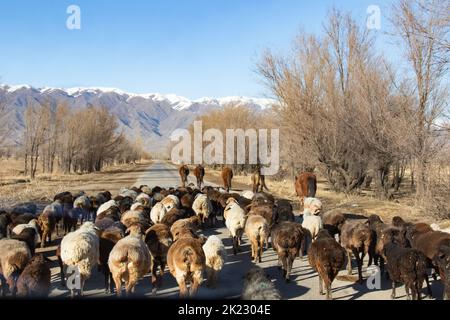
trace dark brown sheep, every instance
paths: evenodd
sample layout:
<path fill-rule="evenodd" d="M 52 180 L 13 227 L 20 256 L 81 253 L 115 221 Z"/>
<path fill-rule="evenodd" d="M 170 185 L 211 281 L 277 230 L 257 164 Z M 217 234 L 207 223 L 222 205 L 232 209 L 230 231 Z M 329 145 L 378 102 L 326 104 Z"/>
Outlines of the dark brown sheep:
<path fill-rule="evenodd" d="M 432 294 L 428 279 L 427 270 L 427 260 L 424 254 L 419 251 L 414 249 L 401 247 L 396 241 L 398 233 L 393 230 L 389 232 L 383 232 L 380 239 L 383 243 L 383 255 L 387 263 L 387 268 L 392 284 L 392 293 L 391 298 L 395 300 L 396 294 L 396 282 L 404 283 L 407 295 L 407 299 L 410 300 L 410 292 L 411 292 L 413 300 L 421 300 L 421 290 L 425 279 L 430 297 Z"/>
<path fill-rule="evenodd" d="M 332 236 L 338 235 L 339 239 L 339 243 L 340 241 L 341 229 L 346 219 L 345 215 L 339 210 L 333 210 L 331 211 L 325 212 L 322 216 L 323 225 L 324 229 L 328 231 Z"/>
<path fill-rule="evenodd" d="M 162 224 L 165 224 L 169 228 L 178 220 L 185 219 L 183 218 L 188 218 L 186 215 L 186 211 L 183 209 L 172 208 L 171 210 L 166 213 L 161 221 Z"/>
<path fill-rule="evenodd" d="M 23 271 L 19 277 L 17 283 L 17 295 L 20 297 L 33 298 L 40 297 L 38 298 L 48 297 L 50 291 L 51 273 L 50 268 L 46 260 L 42 254 L 40 254 L 32 257 Z"/>
<path fill-rule="evenodd" d="M 302 255 L 304 242 L 304 231 L 300 224 L 293 222 L 283 222 L 274 226 L 271 232 L 272 246 L 275 252 L 277 252 L 279 266 L 281 265 L 283 272 L 283 276 L 288 283 L 290 280 L 290 275 L 293 263 L 297 256 Z"/>
<path fill-rule="evenodd" d="M 369 251 L 369 247 L 371 243 L 372 234 L 370 229 L 368 225 L 364 222 L 357 220 L 346 220 L 342 227 L 341 236 L 341 242 L 342 246 L 346 249 L 347 253 L 348 261 L 348 275 L 352 274 L 351 259 L 352 253 L 355 257 L 357 262 L 358 270 L 358 282 L 361 283 L 363 282 L 362 270 L 363 260 L 365 256 Z"/>
<path fill-rule="evenodd" d="M 172 237 L 170 229 L 167 225 L 163 224 L 156 224 L 146 231 L 145 240 L 151 254 L 152 258 L 152 262 L 151 273 L 152 275 L 151 280 L 153 287 L 153 293 L 156 293 L 157 289 L 161 287 L 162 283 L 162 279 L 164 272 L 165 267 L 167 263 L 167 254 L 170 247 L 172 243 Z M 158 268 L 160 269 L 159 274 L 158 273 Z"/>
<path fill-rule="evenodd" d="M 321 295 L 325 294 L 323 290 L 323 283 L 325 286 L 327 299 L 332 299 L 331 287 L 332 283 L 338 274 L 340 269 L 344 267 L 346 260 L 346 252 L 334 238 L 329 234 L 327 230 L 323 229 L 319 231 L 315 241 L 313 242 L 309 250 L 308 258 L 311 266 L 319 275 L 319 286 Z"/>

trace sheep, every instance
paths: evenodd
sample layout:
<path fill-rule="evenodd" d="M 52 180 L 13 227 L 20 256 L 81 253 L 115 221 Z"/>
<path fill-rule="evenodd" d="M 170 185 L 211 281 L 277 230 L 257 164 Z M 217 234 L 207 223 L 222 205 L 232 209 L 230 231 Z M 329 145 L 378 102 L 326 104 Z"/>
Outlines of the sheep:
<path fill-rule="evenodd" d="M 218 274 L 222 269 L 226 261 L 227 254 L 226 249 L 223 243 L 219 237 L 213 235 L 209 236 L 206 242 L 203 246 L 203 251 L 205 255 L 205 259 L 207 281 L 206 285 L 209 287 L 215 288 L 217 284 Z"/>
<path fill-rule="evenodd" d="M 303 213 L 303 219 L 302 226 L 305 231 L 305 247 L 307 251 L 311 245 L 315 240 L 321 229 L 323 229 L 323 224 L 322 220 L 320 216 L 313 215 L 313 214 L 310 210 L 306 208 Z"/>
<path fill-rule="evenodd" d="M 97 209 L 95 222 L 96 221 L 98 221 L 106 217 L 106 216 L 110 217 L 116 221 L 120 221 L 120 209 L 116 201 L 114 200 L 110 200 L 106 202 L 105 202 Z"/>
<path fill-rule="evenodd" d="M 15 296 L 17 287 L 16 286 L 17 280 L 21 272 L 23 271 L 31 257 L 31 253 L 26 243 L 18 240 L 12 239 L 0 239 L 0 276 L 1 284 L 0 289 L 4 298 L 6 294 L 6 284 L 9 284 L 9 289 L 13 296 Z"/>
<path fill-rule="evenodd" d="M 64 212 L 64 208 L 62 202 L 61 203 L 59 199 L 51 204 L 45 207 L 43 213 L 44 214 L 53 216 L 55 222 L 54 227 L 56 227 L 56 231 L 57 235 L 59 235 L 59 231 L 58 226 L 59 222 L 62 220 Z"/>
<path fill-rule="evenodd" d="M 11 214 L 14 215 L 14 214 L 21 215 L 28 213 L 33 215 L 34 216 L 36 215 L 37 211 L 37 206 L 36 204 L 31 202 L 26 202 L 28 203 L 23 203 L 15 206 L 11 211 Z"/>
<path fill-rule="evenodd" d="M 293 222 L 283 222 L 274 226 L 271 232 L 272 245 L 273 249 L 278 255 L 278 265 L 281 265 L 283 270 L 283 276 L 286 282 L 290 282 L 290 275 L 293 263 L 297 256 L 302 255 L 304 244 L 304 236 L 305 232 L 300 224 Z"/>
<path fill-rule="evenodd" d="M 167 256 L 167 262 L 170 272 L 177 282 L 180 290 L 180 297 L 184 298 L 190 295 L 191 297 L 195 295 L 203 279 L 203 272 L 206 266 L 206 259 L 205 254 L 202 248 L 206 240 L 197 238 L 190 230 L 186 229 L 180 232 L 179 237 L 169 248 Z M 186 287 L 189 282 L 191 282 L 190 290 Z"/>
<path fill-rule="evenodd" d="M 174 195 L 169 195 L 165 197 L 161 202 L 167 211 L 168 211 L 174 208 L 179 208 L 180 204 L 180 201 L 178 197 Z"/>
<path fill-rule="evenodd" d="M 247 218 L 245 225 L 245 233 L 249 239 L 251 243 L 251 258 L 256 262 L 262 262 L 262 258 L 263 250 L 264 243 L 266 243 L 266 248 L 268 248 L 269 228 L 268 222 L 264 217 L 257 215 L 252 215 Z"/>
<path fill-rule="evenodd" d="M 444 289 L 443 298 L 445 300 L 450 300 L 450 245 L 441 245 L 439 249 L 433 260 L 433 264 L 438 267 L 441 279 L 444 285 Z"/>
<path fill-rule="evenodd" d="M 197 186 L 200 190 L 203 183 L 204 176 L 205 174 L 205 170 L 203 166 L 198 164 L 194 171 L 194 174 L 196 178 L 197 182 Z"/>
<path fill-rule="evenodd" d="M 213 227 L 215 219 L 213 215 L 213 208 L 211 202 L 208 198 L 207 195 L 202 194 L 198 194 L 195 198 L 192 207 L 196 215 L 199 215 L 203 225 L 207 219 L 208 221 L 211 215 L 211 217 L 210 223 Z"/>
<path fill-rule="evenodd" d="M 244 300 L 281 300 L 281 296 L 280 292 L 276 289 L 275 285 L 271 282 L 267 275 L 265 274 L 263 269 L 259 267 L 254 267 L 246 273 L 243 289 L 241 297 Z"/>
<path fill-rule="evenodd" d="M 245 227 L 245 222 L 246 218 L 244 210 L 242 209 L 234 198 L 228 198 L 227 205 L 224 211 L 225 224 L 230 233 L 230 237 L 232 238 L 233 244 L 233 252 L 235 256 L 240 249 L 239 248 L 243 231 Z"/>
<path fill-rule="evenodd" d="M 346 219 L 345 215 L 340 212 L 340 210 L 334 210 L 323 213 L 321 216 L 322 216 L 323 228 L 327 230 L 330 234 L 330 235 L 334 237 L 338 236 L 339 241 L 340 243 L 342 225 L 343 225 L 346 220 Z"/>
<path fill-rule="evenodd" d="M 361 283 L 363 282 L 362 271 L 362 266 L 364 257 L 368 254 L 370 245 L 372 240 L 372 235 L 371 231 L 369 227 L 366 223 L 360 221 L 354 220 L 346 220 L 342 227 L 341 236 L 341 244 L 347 250 L 348 264 L 347 269 L 350 276 L 352 273 L 351 258 L 352 252 L 355 257 L 357 262 L 358 270 L 358 282 Z"/>
<path fill-rule="evenodd" d="M 30 250 L 31 254 L 34 255 L 36 246 L 36 241 L 35 241 L 37 234 L 36 235 L 36 230 L 33 228 L 23 228 L 19 234 L 13 234 L 11 235 L 11 239 L 13 239 L 18 240 L 23 242 L 27 245 Z"/>
<path fill-rule="evenodd" d="M 241 196 L 249 200 L 252 200 L 255 194 L 253 191 L 249 190 L 245 191 L 244 191 Z"/>
<path fill-rule="evenodd" d="M 79 293 L 82 297 L 83 293 L 84 283 L 91 275 L 92 268 L 97 265 L 99 258 L 99 238 L 94 223 L 90 222 L 85 222 L 79 229 L 68 234 L 61 240 L 61 259 L 64 265 L 67 266 L 76 267 L 80 275 L 80 284 Z M 75 293 L 74 289 L 71 289 L 71 296 L 74 297 Z"/>
<path fill-rule="evenodd" d="M 43 255 L 39 254 L 32 257 L 19 277 L 17 283 L 17 295 L 20 297 L 34 298 L 39 297 L 48 297 L 50 292 L 51 272 L 50 268 Z"/>
<path fill-rule="evenodd" d="M 10 215 L 5 212 L 1 212 L 0 215 L 0 239 L 5 238 L 8 236 L 8 226 L 12 221 L 10 217 Z"/>
<path fill-rule="evenodd" d="M 380 237 L 381 230 L 388 227 L 381 219 L 378 215 L 371 215 L 368 219 L 368 223 L 372 233 L 371 244 L 369 248 L 369 259 L 368 266 L 371 266 L 374 259 L 375 265 L 380 266 L 381 272 L 384 272 L 384 259 L 380 251 L 377 250 L 377 246 L 379 235 Z"/>
<path fill-rule="evenodd" d="M 392 231 L 387 232 L 385 231 L 381 233 L 381 240 L 383 243 L 383 256 L 387 262 L 386 266 L 392 283 L 392 291 L 391 298 L 396 299 L 396 283 L 399 282 L 404 283 L 407 295 L 407 299 L 410 300 L 410 292 L 411 290 L 413 300 L 421 300 L 421 291 L 424 280 L 426 281 L 429 295 L 431 296 L 432 294 L 428 279 L 427 270 L 427 263 L 426 256 L 419 251 L 414 249 L 400 247 L 396 241 L 396 233 Z"/>
<path fill-rule="evenodd" d="M 142 232 L 140 226 L 134 225 L 128 229 L 129 235 L 118 241 L 112 250 L 109 256 L 108 265 L 112 274 L 115 283 L 117 296 L 122 297 L 122 279 L 125 283 L 125 288 L 127 296 L 134 293 L 136 282 L 150 271 L 151 263 L 151 257 L 150 252 L 142 237 Z"/>
<path fill-rule="evenodd" d="M 151 221 L 155 224 L 157 224 L 161 222 L 164 217 L 167 213 L 168 210 L 166 208 L 162 202 L 159 202 L 155 204 L 151 210 L 150 215 Z"/>
<path fill-rule="evenodd" d="M 47 210 L 46 211 L 45 208 L 43 213 L 39 215 L 38 220 L 38 222 L 41 232 L 40 236 L 41 240 L 41 248 L 44 248 L 47 243 L 51 243 L 52 241 L 51 237 L 56 225 L 56 219 L 53 213 L 53 211 Z"/>
<path fill-rule="evenodd" d="M 120 239 L 124 238 L 125 234 L 124 230 L 122 228 L 113 225 L 104 230 L 100 230 L 99 241 L 99 270 L 104 274 L 105 292 L 106 294 L 113 293 L 114 289 L 114 283 L 111 272 L 109 268 L 108 262 L 109 256 L 113 248 Z"/>
<path fill-rule="evenodd" d="M 295 221 L 295 217 L 293 212 L 293 208 L 289 200 L 278 200 L 276 203 L 274 210 L 274 215 L 272 221 L 273 225 L 274 224 L 280 223 L 284 221 L 289 221 L 293 222 Z"/>
<path fill-rule="evenodd" d="M 31 220 L 36 219 L 36 216 L 34 214 L 30 213 L 26 213 L 18 215 L 11 213 L 10 216 L 11 222 L 9 225 L 10 231 L 18 225 L 23 224 L 28 224 Z"/>
<path fill-rule="evenodd" d="M 127 228 L 128 228 L 132 225 L 138 225 L 140 226 L 142 230 L 146 230 L 150 225 L 149 221 L 148 220 L 142 212 L 138 211 L 131 211 L 131 210 L 124 213 L 121 218 L 121 223 Z"/>
<path fill-rule="evenodd" d="M 81 209 L 82 214 L 81 215 L 81 225 L 86 220 L 90 219 L 89 215 L 91 207 L 91 202 L 88 196 L 86 195 L 82 195 L 74 199 L 73 207 Z"/>
<path fill-rule="evenodd" d="M 201 223 L 201 222 L 198 216 L 194 216 L 186 219 L 177 220 L 170 228 L 170 231 L 172 235 L 173 239 L 175 242 L 178 238 L 180 231 L 186 229 L 192 230 L 193 232 L 197 231 Z"/>
<path fill-rule="evenodd" d="M 166 225 L 170 228 L 176 221 L 183 219 L 187 217 L 187 214 L 185 210 L 183 209 L 177 209 L 175 208 L 166 213 L 161 221 L 161 223 Z"/>
<path fill-rule="evenodd" d="M 39 225 L 38 220 L 36 219 L 32 219 L 28 224 L 24 224 L 18 225 L 12 229 L 11 233 L 16 235 L 20 234 L 23 230 L 27 228 L 31 228 L 35 230 L 35 235 L 34 244 L 35 246 L 41 241 L 40 236 L 41 231 Z"/>
<path fill-rule="evenodd" d="M 312 214 L 317 215 L 321 212 L 323 207 L 322 202 L 317 198 L 313 198 L 309 197 L 304 199 L 304 209 L 309 209 L 309 210 Z"/>
<path fill-rule="evenodd" d="M 185 187 L 187 182 L 188 182 L 189 171 L 189 167 L 187 165 L 183 165 L 178 169 L 181 180 L 182 186 Z"/>
<path fill-rule="evenodd" d="M 114 199 L 118 205 L 120 214 L 122 214 L 130 210 L 134 202 L 133 198 L 129 196 L 125 196 L 127 197 L 123 197 L 120 199 Z"/>
<path fill-rule="evenodd" d="M 319 278 L 319 285 L 320 295 L 325 295 L 323 287 L 325 284 L 326 292 L 326 296 L 327 300 L 332 299 L 331 285 L 341 269 L 345 264 L 346 260 L 346 250 L 331 236 L 327 230 L 323 229 L 318 232 L 315 242 L 311 246 L 309 250 L 308 258 L 310 266 L 312 267 L 314 271 L 318 272 Z"/>
<path fill-rule="evenodd" d="M 81 220 L 83 220 L 83 216 L 85 213 L 83 209 L 79 207 L 75 207 L 71 209 L 65 212 L 64 211 L 63 220 L 63 224 L 64 234 L 66 234 L 72 231 L 75 231 L 79 219 L 81 216 Z"/>
<path fill-rule="evenodd" d="M 168 226 L 164 224 L 156 224 L 147 230 L 145 236 L 145 242 L 151 254 L 152 258 L 151 274 L 152 274 L 151 280 L 153 287 L 153 293 L 156 294 L 157 288 L 161 287 L 162 283 L 162 279 L 164 272 L 165 267 L 167 263 L 167 254 L 170 247 L 173 241 L 172 236 L 170 230 Z M 161 268 L 158 276 L 158 268 Z"/>
<path fill-rule="evenodd" d="M 437 224 L 431 224 L 431 228 L 435 231 L 438 231 L 450 234 L 450 227 L 445 228 L 443 229 Z"/>
<path fill-rule="evenodd" d="M 142 193 L 137 196 L 135 201 L 140 203 L 145 206 L 150 206 L 151 201 L 151 197 L 147 194 L 146 193 Z"/>
<path fill-rule="evenodd" d="M 131 198 L 133 202 L 134 202 L 138 195 L 138 193 L 134 190 L 124 188 L 126 189 L 120 189 L 120 194 L 118 195 L 125 197 L 123 198 L 129 197 Z"/>

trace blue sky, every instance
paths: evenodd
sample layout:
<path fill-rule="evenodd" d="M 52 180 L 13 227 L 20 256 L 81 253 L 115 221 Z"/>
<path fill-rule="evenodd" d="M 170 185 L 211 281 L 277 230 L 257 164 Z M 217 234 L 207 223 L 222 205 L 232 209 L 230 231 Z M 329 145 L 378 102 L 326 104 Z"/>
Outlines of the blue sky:
<path fill-rule="evenodd" d="M 286 0 L 118 0 L 111 1 L 103 0 L 39 0 L 3 0 L 0 7 L 0 82 L 8 84 L 30 84 L 34 86 L 68 87 L 81 86 L 116 87 L 127 91 L 140 93 L 147 92 L 173 93 L 193 99 L 208 96 L 215 97 L 237 95 L 263 97 L 268 93 L 253 70 L 263 49 L 270 48 L 277 52 L 282 52 L 288 49 L 295 35 L 301 30 L 320 34 L 328 11 L 332 6 L 351 11 L 356 20 L 365 23 L 367 7 L 374 3 L 382 8 L 382 27 L 387 23 L 384 16 L 392 1 L 384 0 L 318 0 L 314 1 Z M 66 28 L 67 6 L 75 4 L 81 8 L 81 30 L 70 30 Z M 389 54 L 391 50 L 382 36 L 377 45 Z"/>

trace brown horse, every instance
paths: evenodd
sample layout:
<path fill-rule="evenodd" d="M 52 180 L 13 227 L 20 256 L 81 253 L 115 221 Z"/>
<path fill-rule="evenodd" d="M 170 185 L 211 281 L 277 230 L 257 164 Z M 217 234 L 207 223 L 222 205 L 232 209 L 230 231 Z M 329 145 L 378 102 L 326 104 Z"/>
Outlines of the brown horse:
<path fill-rule="evenodd" d="M 194 174 L 197 180 L 197 186 L 200 190 L 203 183 L 203 179 L 205 174 L 205 170 L 203 166 L 198 164 L 194 171 Z"/>
<path fill-rule="evenodd" d="M 231 183 L 233 176 L 233 172 L 231 168 L 229 167 L 224 167 L 221 174 L 224 186 L 228 193 L 231 188 Z"/>
<path fill-rule="evenodd" d="M 185 187 L 188 180 L 189 173 L 189 169 L 187 165 L 183 165 L 179 168 L 179 172 L 181 179 L 182 187 Z"/>
<path fill-rule="evenodd" d="M 308 172 L 303 172 L 299 174 L 299 175 L 295 177 L 295 190 L 298 197 L 299 195 L 301 205 L 303 205 L 305 197 L 315 197 L 317 189 L 317 180 L 316 176 L 312 173 Z"/>

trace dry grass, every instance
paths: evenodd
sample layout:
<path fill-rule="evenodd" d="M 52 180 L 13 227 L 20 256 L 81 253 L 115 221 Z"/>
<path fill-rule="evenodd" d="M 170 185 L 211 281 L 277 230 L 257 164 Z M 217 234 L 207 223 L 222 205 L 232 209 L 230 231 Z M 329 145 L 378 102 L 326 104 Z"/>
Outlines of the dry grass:
<path fill-rule="evenodd" d="M 8 183 L 0 186 L 0 208 L 10 207 L 18 203 L 31 201 L 38 202 L 48 202 L 52 200 L 55 194 L 65 191 L 69 191 L 74 192 L 82 190 L 91 193 L 107 190 L 113 191 L 122 187 L 132 185 L 146 168 L 150 165 L 151 161 L 143 161 L 135 166 L 134 164 L 116 165 L 105 167 L 102 172 L 80 175 L 82 174 L 72 174 L 66 175 L 59 173 L 51 175 L 38 174 L 36 179 L 32 181 L 22 176 L 4 175 L 0 182 Z M 18 164 L 11 162 L 7 165 L 12 168 Z"/>

